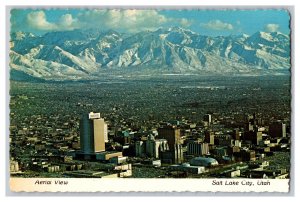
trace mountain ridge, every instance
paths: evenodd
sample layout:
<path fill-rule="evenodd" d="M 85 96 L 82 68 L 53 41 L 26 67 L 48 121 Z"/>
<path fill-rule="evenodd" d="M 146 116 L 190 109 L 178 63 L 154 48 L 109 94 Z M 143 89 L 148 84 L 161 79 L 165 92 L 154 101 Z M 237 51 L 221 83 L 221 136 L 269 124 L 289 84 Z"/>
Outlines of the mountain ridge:
<path fill-rule="evenodd" d="M 11 34 L 10 68 L 24 73 L 34 77 L 49 80 L 76 80 L 94 78 L 100 73 L 122 70 L 135 71 L 139 73 L 147 67 L 151 71 L 151 67 L 156 72 L 177 72 L 201 74 L 213 73 L 222 74 L 248 74 L 260 72 L 272 74 L 277 71 L 281 72 L 290 70 L 290 37 L 278 32 L 257 32 L 251 35 L 235 35 L 214 37 L 202 35 L 192 31 L 178 27 L 172 27 L 170 28 L 161 28 L 154 31 L 145 31 L 132 34 L 122 33 L 112 30 L 103 31 L 99 30 L 79 30 L 55 32 L 51 32 L 47 33 L 42 36 L 36 36 L 31 33 L 24 33 L 20 32 Z"/>

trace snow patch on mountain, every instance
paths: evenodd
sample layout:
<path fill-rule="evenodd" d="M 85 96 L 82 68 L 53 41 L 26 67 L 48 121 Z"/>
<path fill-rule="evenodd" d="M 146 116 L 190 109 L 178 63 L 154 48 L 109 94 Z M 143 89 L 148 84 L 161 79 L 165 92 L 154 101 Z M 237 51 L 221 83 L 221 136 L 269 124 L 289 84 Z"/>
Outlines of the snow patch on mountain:
<path fill-rule="evenodd" d="M 25 73 L 32 76 L 50 79 L 57 78 L 68 79 L 86 78 L 97 76 L 99 71 L 104 72 L 110 69 L 130 69 L 134 67 L 135 71 L 143 71 L 145 66 L 149 69 L 154 69 L 158 72 L 167 70 L 177 72 L 188 73 L 190 72 L 220 74 L 252 72 L 252 71 L 261 70 L 273 72 L 290 69 L 290 40 L 289 36 L 276 32 L 269 33 L 263 32 L 257 32 L 250 36 L 246 35 L 213 37 L 201 35 L 192 31 L 177 27 L 167 28 L 161 28 L 155 31 L 145 31 L 133 34 L 121 34 L 112 30 L 105 31 L 97 30 L 79 30 L 56 32 L 50 32 L 42 36 L 35 36 L 30 33 L 25 33 L 19 32 L 11 34 L 11 41 L 10 64 L 11 68 Z"/>

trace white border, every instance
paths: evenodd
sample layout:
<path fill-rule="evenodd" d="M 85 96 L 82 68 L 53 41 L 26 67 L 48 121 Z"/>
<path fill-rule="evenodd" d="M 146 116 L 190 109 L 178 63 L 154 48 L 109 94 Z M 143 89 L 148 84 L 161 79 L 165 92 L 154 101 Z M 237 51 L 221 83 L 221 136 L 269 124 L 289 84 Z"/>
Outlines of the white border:
<path fill-rule="evenodd" d="M 19 0 L 12 0 L 8 1 L 4 0 L 6 1 L 1 1 L 1 23 L 2 27 L 1 40 L 2 44 L 6 44 L 5 35 L 6 37 L 5 29 L 4 25 L 6 24 L 5 6 L 10 5 L 51 5 L 55 6 L 59 5 L 68 6 L 71 2 L 73 6 L 74 5 L 80 5 L 84 6 L 89 5 L 91 6 L 96 5 L 104 5 L 104 4 L 113 6 L 120 5 L 135 6 L 139 2 L 131 0 L 122 1 L 120 0 L 112 0 L 100 3 L 96 1 L 80 0 L 70 2 L 66 0 L 64 2 L 57 0 L 48 1 L 36 0 L 29 0 L 25 1 Z M 295 9 L 295 23 L 297 19 L 300 12 L 296 4 L 298 1 L 287 0 L 283 1 L 265 0 L 254 0 L 247 2 L 241 3 L 241 1 L 235 0 L 219 1 L 221 0 L 212 0 L 208 1 L 201 1 L 201 5 L 212 6 L 210 5 L 216 6 L 220 5 L 229 6 L 236 6 L 251 5 L 253 6 L 260 5 L 264 6 L 269 5 L 273 5 L 281 6 L 284 2 L 284 5 L 296 5 Z M 4 76 L 1 80 L 1 94 L 2 92 L 1 106 L 6 108 L 8 107 L 7 100 L 2 99 L 6 97 L 7 91 L 6 80 L 5 76 L 6 76 L 5 68 L 6 64 L 4 58 L 6 58 L 5 53 L 6 53 L 5 46 L 1 45 L 2 49 L 0 52 L 2 61 L 1 76 Z M 144 6 L 155 5 L 177 5 L 181 6 L 192 5 L 198 5 L 199 7 L 200 2 L 198 1 L 184 0 L 186 1 L 168 0 L 161 1 L 157 0 L 153 0 L 150 2 L 141 4 Z M 299 110 L 297 109 L 295 104 L 299 99 L 297 91 L 297 88 L 294 88 L 292 97 L 294 105 L 293 104 L 294 124 L 294 134 L 299 131 L 297 124 L 299 114 Z M 292 76 L 294 79 L 293 88 L 299 85 L 297 80 L 299 72 L 296 67 L 299 59 L 295 57 L 294 64 L 294 71 Z M 6 171 L 8 166 L 2 163 L 0 172 L 2 176 L 1 175 L 0 179 L 6 179 Z M 0 117 L 0 122 L 3 130 L 2 137 L 6 132 L 5 120 L 7 119 L 6 115 Z M 7 152 L 6 147 L 7 138 L 5 138 L 5 141 L 0 141 L 3 149 L 1 153 L 5 155 Z M 4 184 L 4 187 L 1 188 L 1 195 L 7 194 L 7 184 Z M 295 164 L 294 169 L 297 170 L 298 166 L 298 162 L 293 154 L 293 161 Z M 293 32 L 295 37 L 298 32 L 298 27 L 295 26 Z M 298 174 L 299 173 L 295 172 L 294 180 L 298 179 Z M 298 47 L 294 47 L 294 56 L 296 56 L 297 48 Z M 294 154 L 299 154 L 299 151 L 297 151 L 297 147 L 295 147 Z M 295 38 L 294 44 L 299 44 L 296 37 Z M 297 145 L 297 139 L 293 140 L 294 145 Z M 8 158 L 5 156 L 1 158 L 3 159 Z M 5 109 L 1 111 L 5 113 Z M 295 184 L 295 190 L 297 187 L 295 182 Z M 296 189 L 293 193 L 297 193 Z M 292 198 L 293 201 L 297 198 Z M 78 199 L 81 201 L 84 199 Z M 222 197 L 222 202 L 224 199 Z M 2 192 L 6 190 L 6 192 Z"/>
<path fill-rule="evenodd" d="M 194 179 L 140 179 L 142 178 L 137 179 L 129 178 L 125 179 L 119 178 L 105 178 L 101 179 L 93 178 L 18 178 L 10 178 L 11 188 L 12 190 L 17 192 L 24 191 L 30 192 L 38 190 L 42 192 L 46 191 L 49 192 L 113 192 L 126 192 L 131 191 L 138 192 L 203 192 L 201 193 L 210 192 L 266 192 L 289 193 L 289 179 L 239 179 Z M 42 184 L 39 182 L 47 182 Z"/>

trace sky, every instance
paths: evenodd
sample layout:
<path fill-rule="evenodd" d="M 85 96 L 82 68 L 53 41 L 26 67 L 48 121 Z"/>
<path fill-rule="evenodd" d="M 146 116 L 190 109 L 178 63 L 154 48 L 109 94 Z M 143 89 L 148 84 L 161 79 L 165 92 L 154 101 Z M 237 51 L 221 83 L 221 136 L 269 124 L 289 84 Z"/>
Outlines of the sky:
<path fill-rule="evenodd" d="M 122 10 L 114 9 L 109 10 L 105 9 L 81 9 L 77 8 L 67 9 L 12 9 L 10 21 L 11 23 L 11 32 L 21 31 L 33 33 L 37 35 L 41 35 L 48 32 L 57 31 L 62 31 L 78 29 L 85 29 L 94 28 L 106 30 L 110 29 L 126 33 L 135 33 L 141 31 L 149 30 L 153 31 L 161 28 L 177 26 L 188 29 L 203 35 L 216 36 L 221 36 L 244 34 L 250 35 L 258 31 L 273 32 L 281 32 L 285 34 L 290 34 L 290 17 L 288 11 L 284 10 L 271 9 L 265 10 L 194 10 L 145 10 L 123 9 Z"/>

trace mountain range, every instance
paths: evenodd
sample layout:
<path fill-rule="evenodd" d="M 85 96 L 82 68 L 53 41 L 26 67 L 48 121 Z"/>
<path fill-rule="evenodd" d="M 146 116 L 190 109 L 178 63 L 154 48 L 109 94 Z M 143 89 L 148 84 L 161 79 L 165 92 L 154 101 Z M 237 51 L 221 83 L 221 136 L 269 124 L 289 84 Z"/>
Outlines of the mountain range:
<path fill-rule="evenodd" d="M 21 77 L 35 78 L 49 80 L 75 80 L 95 78 L 106 73 L 127 72 L 156 74 L 169 73 L 216 74 L 255 74 L 260 73 L 275 74 L 290 71 L 290 37 L 280 32 L 257 32 L 252 35 L 220 36 L 215 37 L 202 35 L 189 30 L 178 27 L 170 28 L 161 28 L 155 31 L 144 31 L 132 34 L 128 33 L 122 33 L 112 30 L 103 31 L 98 29 L 50 32 L 38 37 L 30 33 L 19 32 L 11 33 L 10 44 L 10 61 L 11 79 L 23 79 Z"/>

